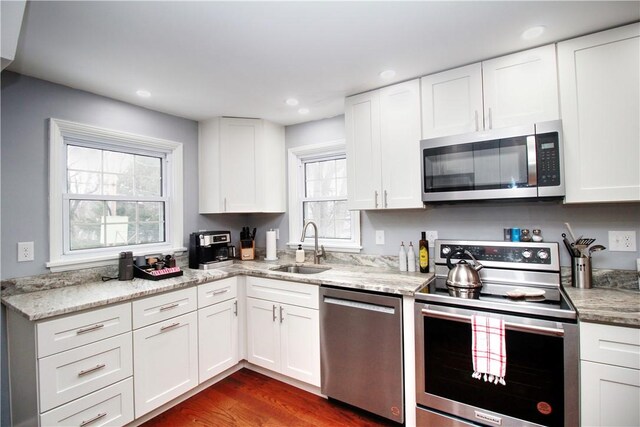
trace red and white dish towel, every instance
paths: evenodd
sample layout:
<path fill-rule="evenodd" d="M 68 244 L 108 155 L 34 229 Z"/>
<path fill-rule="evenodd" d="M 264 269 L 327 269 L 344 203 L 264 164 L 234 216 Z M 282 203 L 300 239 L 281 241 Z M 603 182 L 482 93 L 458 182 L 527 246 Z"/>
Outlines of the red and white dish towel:
<path fill-rule="evenodd" d="M 505 378 L 507 357 L 506 352 L 504 321 L 499 319 L 473 315 L 471 320 L 472 326 L 472 340 L 473 378 L 480 379 L 498 384 L 506 385 Z"/>

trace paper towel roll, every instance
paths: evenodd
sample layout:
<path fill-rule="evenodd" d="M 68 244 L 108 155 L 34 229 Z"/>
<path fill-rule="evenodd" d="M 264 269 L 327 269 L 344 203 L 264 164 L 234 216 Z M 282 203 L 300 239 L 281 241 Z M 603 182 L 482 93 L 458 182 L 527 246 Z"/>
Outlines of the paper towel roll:
<path fill-rule="evenodd" d="M 276 231 L 272 229 L 266 232 L 266 256 L 265 260 L 271 261 L 273 260 L 277 260 L 276 251 Z"/>

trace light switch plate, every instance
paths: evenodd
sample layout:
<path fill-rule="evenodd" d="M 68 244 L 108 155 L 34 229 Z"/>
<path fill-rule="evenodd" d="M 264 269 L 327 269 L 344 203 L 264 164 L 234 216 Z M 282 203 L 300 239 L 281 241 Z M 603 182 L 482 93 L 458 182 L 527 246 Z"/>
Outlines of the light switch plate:
<path fill-rule="evenodd" d="M 634 252 L 637 250 L 636 239 L 636 231 L 608 231 L 609 243 L 609 251 L 627 251 Z"/>
<path fill-rule="evenodd" d="M 376 244 L 379 245 L 384 245 L 385 243 L 385 237 L 384 230 L 376 230 L 375 235 Z"/>

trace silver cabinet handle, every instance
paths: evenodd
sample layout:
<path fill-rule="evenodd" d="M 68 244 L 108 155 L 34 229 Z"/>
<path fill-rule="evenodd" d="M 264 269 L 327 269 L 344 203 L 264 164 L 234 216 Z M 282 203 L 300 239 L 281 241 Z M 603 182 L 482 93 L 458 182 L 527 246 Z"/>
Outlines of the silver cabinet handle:
<path fill-rule="evenodd" d="M 384 207 L 387 208 L 388 206 L 388 195 L 387 190 L 384 190 Z"/>
<path fill-rule="evenodd" d="M 504 322 L 505 329 L 523 332 L 528 332 L 541 335 L 560 336 L 564 336 L 564 330 L 560 328 L 555 328 L 521 324 L 508 322 Z M 424 308 L 422 310 L 422 314 L 428 317 L 430 317 L 465 323 L 471 323 L 471 316 L 459 314 L 443 312 Z"/>
<path fill-rule="evenodd" d="M 96 324 L 96 325 L 82 329 L 77 330 L 77 335 L 95 331 L 100 329 L 104 327 L 104 324 Z"/>
<path fill-rule="evenodd" d="M 536 185 L 537 181 L 537 160 L 536 145 L 535 136 L 526 136 L 527 158 L 527 163 L 528 185 L 532 186 L 532 187 Z"/>
<path fill-rule="evenodd" d="M 179 306 L 179 303 L 174 303 L 169 305 L 160 307 L 159 311 L 164 311 L 172 309 Z"/>
<path fill-rule="evenodd" d="M 224 203 L 223 207 L 223 211 L 226 212 L 227 210 L 227 199 L 225 196 L 223 203 Z"/>
<path fill-rule="evenodd" d="M 82 427 L 83 427 L 96 421 L 106 416 L 108 414 L 106 413 L 101 413 L 96 416 L 88 420 L 82 421 L 79 426 Z"/>
<path fill-rule="evenodd" d="M 490 106 L 488 109 L 488 117 L 489 129 L 492 129 L 492 110 Z"/>
<path fill-rule="evenodd" d="M 373 207 L 378 208 L 378 191 L 376 190 L 374 190 L 374 198 L 375 206 Z"/>
<path fill-rule="evenodd" d="M 96 371 L 102 369 L 106 367 L 106 364 L 99 364 L 94 367 L 84 370 L 83 370 L 78 373 L 78 377 L 80 377 Z"/>
<path fill-rule="evenodd" d="M 180 322 L 177 322 L 170 325 L 164 326 L 160 328 L 160 331 L 163 332 L 172 328 L 176 327 L 180 325 Z"/>
<path fill-rule="evenodd" d="M 226 289 L 217 290 L 212 292 L 212 295 L 215 296 L 223 294 L 227 292 L 229 292 L 230 289 L 228 288 L 224 288 Z"/>
<path fill-rule="evenodd" d="M 238 314 L 238 303 L 237 299 L 234 303 L 234 314 L 237 318 Z"/>
<path fill-rule="evenodd" d="M 283 311 L 284 311 L 282 306 L 280 306 L 280 323 L 284 322 L 283 321 Z"/>
<path fill-rule="evenodd" d="M 479 117 L 478 110 L 475 110 L 475 125 L 476 131 L 479 131 Z"/>
<path fill-rule="evenodd" d="M 277 318 L 276 311 L 276 305 L 273 305 L 273 311 L 272 309 L 273 315 L 273 321 L 275 322 Z"/>

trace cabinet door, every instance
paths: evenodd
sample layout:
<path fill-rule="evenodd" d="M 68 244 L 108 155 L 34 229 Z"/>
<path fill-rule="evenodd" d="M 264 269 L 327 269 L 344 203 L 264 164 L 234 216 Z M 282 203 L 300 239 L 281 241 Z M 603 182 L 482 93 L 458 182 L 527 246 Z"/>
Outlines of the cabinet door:
<path fill-rule="evenodd" d="M 640 408 L 638 404 L 640 400 L 640 370 L 584 361 L 581 361 L 581 425 L 588 426 L 640 426 Z"/>
<path fill-rule="evenodd" d="M 134 381 L 135 413 L 137 418 L 179 396 L 194 387 L 198 384 L 198 352 L 197 315 L 195 311 L 187 314 L 169 319 L 134 331 Z"/>
<path fill-rule="evenodd" d="M 222 118 L 220 133 L 220 186 L 222 198 L 222 212 L 256 212 L 258 207 L 258 194 L 256 186 L 256 178 L 257 162 L 262 160 L 256 157 L 257 147 L 261 140 L 262 124 L 260 120 L 252 119 Z"/>
<path fill-rule="evenodd" d="M 378 90 L 350 97 L 345 99 L 345 126 L 347 153 L 348 204 L 349 210 L 366 209 L 373 209 L 381 207 L 381 170 L 380 147 L 380 103 Z"/>
<path fill-rule="evenodd" d="M 480 131 L 483 123 L 482 74 L 482 67 L 480 63 L 470 65 L 424 77 L 421 80 L 422 106 L 422 139 Z"/>
<path fill-rule="evenodd" d="M 253 298 L 247 298 L 247 360 L 251 363 L 275 371 L 279 371 L 280 363 L 280 345 L 278 307 L 280 306 L 276 302 L 260 300 Z"/>
<path fill-rule="evenodd" d="M 640 23 L 627 26 L 571 40 L 558 44 L 558 61 L 564 137 L 564 160 L 566 180 L 566 203 L 594 202 L 639 201 L 640 197 L 640 95 L 639 77 L 640 49 Z"/>
<path fill-rule="evenodd" d="M 485 129 L 498 128 L 559 119 L 558 89 L 555 45 L 550 45 L 482 62 L 483 76 L 484 108 Z"/>
<path fill-rule="evenodd" d="M 278 308 L 278 313 L 280 325 L 281 343 L 281 361 L 280 372 L 285 375 L 316 386 L 320 387 L 320 346 L 319 323 L 319 314 L 318 310 L 282 304 Z"/>
<path fill-rule="evenodd" d="M 220 118 L 216 118 L 198 122 L 198 157 L 199 197 L 199 213 L 218 213 L 222 212 L 222 197 L 220 191 L 220 153 Z"/>
<path fill-rule="evenodd" d="M 420 81 L 417 79 L 410 81 L 384 88 L 380 92 L 382 191 L 381 203 L 383 208 L 419 208 L 423 206 L 422 200 L 420 170 L 420 139 L 421 135 L 420 98 Z"/>
<path fill-rule="evenodd" d="M 236 298 L 204 308 L 198 311 L 199 381 L 201 383 L 235 365 L 239 362 L 238 331 L 238 302 Z"/>

